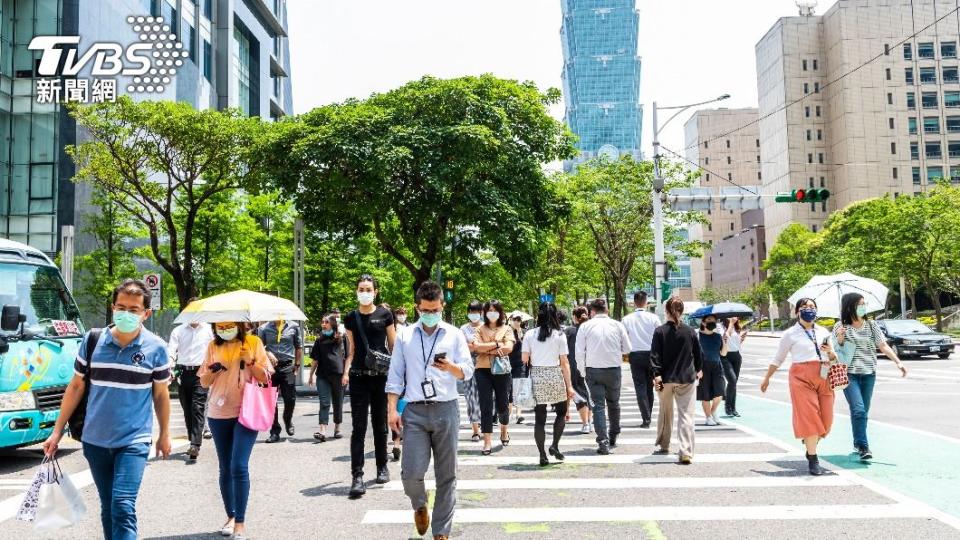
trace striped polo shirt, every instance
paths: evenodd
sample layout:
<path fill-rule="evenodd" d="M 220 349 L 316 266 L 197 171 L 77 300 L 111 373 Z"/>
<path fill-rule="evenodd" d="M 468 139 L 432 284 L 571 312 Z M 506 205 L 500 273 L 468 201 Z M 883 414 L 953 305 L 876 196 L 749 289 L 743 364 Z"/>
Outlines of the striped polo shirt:
<path fill-rule="evenodd" d="M 154 383 L 165 383 L 170 379 L 171 371 L 165 341 L 142 327 L 137 337 L 125 347 L 119 347 L 108 328 L 104 328 L 90 360 L 86 359 L 86 335 L 80 347 L 75 362 L 75 372 L 81 376 L 90 375 L 90 386 L 82 442 L 106 448 L 119 448 L 138 443 L 150 443 L 152 439 L 153 410 L 152 399 Z"/>
<path fill-rule="evenodd" d="M 885 342 L 884 334 L 874 320 L 865 320 L 863 325 L 859 330 L 851 325 L 836 324 L 834 328 L 834 335 L 837 336 L 841 326 L 846 326 L 844 339 L 846 346 L 848 341 L 854 346 L 852 360 L 848 368 L 848 373 L 866 375 L 875 373 L 877 369 L 877 348 Z"/>

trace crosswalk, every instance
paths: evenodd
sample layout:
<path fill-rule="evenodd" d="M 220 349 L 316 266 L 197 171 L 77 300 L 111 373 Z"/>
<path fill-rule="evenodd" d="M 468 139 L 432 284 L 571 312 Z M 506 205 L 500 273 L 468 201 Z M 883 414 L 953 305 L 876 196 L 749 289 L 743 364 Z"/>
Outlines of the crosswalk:
<path fill-rule="evenodd" d="M 553 531 L 558 537 L 582 537 L 575 528 L 589 522 L 592 531 L 632 523 L 651 538 L 659 523 L 671 527 L 672 537 L 703 536 L 703 522 L 730 523 L 743 522 L 745 527 L 790 527 L 795 537 L 810 527 L 822 528 L 833 522 L 854 529 L 858 524 L 897 519 L 899 523 L 921 525 L 939 517 L 931 508 L 877 488 L 848 471 L 833 471 L 822 477 L 809 477 L 801 445 L 787 446 L 721 417 L 721 426 L 707 426 L 698 402 L 694 465 L 677 465 L 677 455 L 653 455 L 657 410 L 655 406 L 653 428 L 640 428 L 641 419 L 628 370 L 625 365 L 621 401 L 623 430 L 613 454 L 597 455 L 594 433 L 581 433 L 579 415 L 573 410 L 560 445 L 566 461 L 541 467 L 533 436 L 533 413 L 527 412 L 525 425 L 510 425 L 510 445 L 501 447 L 495 426 L 493 455 L 481 456 L 482 444 L 470 441 L 471 429 L 462 399 L 454 537 L 479 538 L 494 534 Z M 412 537 L 412 513 L 400 482 L 396 480 L 371 489 L 370 505 L 361 519 L 370 536 Z M 554 415 L 551 411 L 547 424 L 548 444 Z M 428 487 L 433 490 L 432 471 L 428 475 Z"/>

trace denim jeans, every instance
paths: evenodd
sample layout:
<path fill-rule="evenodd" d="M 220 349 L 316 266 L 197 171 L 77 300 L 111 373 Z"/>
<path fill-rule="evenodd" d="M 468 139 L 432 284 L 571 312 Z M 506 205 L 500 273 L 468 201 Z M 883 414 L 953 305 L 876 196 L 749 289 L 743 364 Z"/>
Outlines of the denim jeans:
<path fill-rule="evenodd" d="M 851 374 L 849 376 L 849 384 L 843 393 L 849 405 L 854 445 L 857 449 L 869 447 L 866 431 L 871 401 L 877 374 Z"/>
<path fill-rule="evenodd" d="M 150 443 L 139 443 L 117 448 L 106 448 L 83 442 L 83 453 L 88 462 L 101 501 L 101 521 L 105 540 L 137 540 L 136 500 L 149 454 Z"/>
<path fill-rule="evenodd" d="M 238 523 L 244 523 L 250 487 L 248 463 L 258 433 L 243 426 L 236 418 L 228 419 L 207 418 L 213 438 L 219 462 L 219 485 L 224 506 L 227 516 L 234 519 Z"/>

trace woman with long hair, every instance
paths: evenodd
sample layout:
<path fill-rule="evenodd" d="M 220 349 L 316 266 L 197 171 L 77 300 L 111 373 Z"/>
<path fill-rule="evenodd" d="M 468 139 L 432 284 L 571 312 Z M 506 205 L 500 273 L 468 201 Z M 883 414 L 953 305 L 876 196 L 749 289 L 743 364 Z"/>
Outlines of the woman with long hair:
<path fill-rule="evenodd" d="M 883 333 L 874 321 L 866 319 L 867 309 L 864 297 L 857 293 L 848 293 L 841 298 L 841 321 L 834 326 L 833 333 L 842 354 L 849 363 L 848 368 L 849 385 L 843 391 L 849 406 L 854 446 L 862 461 L 868 461 L 874 458 L 868 444 L 867 425 L 877 371 L 878 347 L 885 357 L 894 362 L 903 377 L 907 377 L 907 370 L 896 353 L 887 343 Z"/>
<path fill-rule="evenodd" d="M 564 458 L 558 447 L 565 428 L 568 402 L 574 395 L 568 358 L 568 346 L 566 337 L 561 329 L 559 313 L 555 305 L 551 303 L 542 303 L 538 310 L 537 327 L 526 332 L 522 342 L 522 361 L 528 367 L 535 401 L 535 420 L 534 437 L 539 451 L 541 467 L 548 465 L 549 461 L 545 447 L 545 427 L 547 416 L 547 407 L 551 405 L 555 413 L 555 419 L 553 425 L 552 442 L 548 453 L 563 462 Z"/>
<path fill-rule="evenodd" d="M 742 327 L 738 317 L 732 317 L 726 322 L 724 334 L 726 338 L 727 353 L 721 359 L 726 385 L 724 401 L 726 416 L 741 417 L 736 408 L 737 383 L 739 379 L 742 362 L 741 347 L 747 336 L 747 331 Z"/>
<path fill-rule="evenodd" d="M 592 424 L 590 404 L 590 394 L 584 378 L 579 372 L 576 365 L 575 348 L 576 338 L 580 325 L 589 319 L 589 312 L 585 306 L 577 306 L 572 311 L 571 316 L 573 324 L 564 329 L 568 344 L 568 360 L 570 367 L 572 382 L 575 393 L 573 400 L 581 419 L 581 433 L 586 434 L 592 432 Z"/>
<path fill-rule="evenodd" d="M 356 291 L 359 307 L 344 316 L 348 346 L 344 374 L 341 382 L 344 386 L 349 382 L 352 424 L 351 443 L 351 465 L 352 481 L 349 496 L 355 499 L 366 493 L 363 474 L 368 411 L 373 432 L 377 473 L 375 483 L 386 484 L 390 479 L 387 463 L 387 404 L 385 388 L 387 377 L 387 372 L 381 360 L 389 357 L 396 335 L 392 313 L 389 309 L 376 305 L 375 301 L 379 292 L 379 284 L 373 276 L 364 273 L 356 282 Z"/>
<path fill-rule="evenodd" d="M 782 334 L 775 358 L 768 368 L 760 387 L 762 392 L 766 392 L 772 377 L 789 355 L 792 362 L 789 372 L 789 386 L 793 415 L 793 428 L 795 437 L 802 440 L 805 446 L 810 475 L 821 476 L 825 471 L 820 467 L 817 451 L 818 442 L 828 435 L 832 427 L 834 416 L 834 391 L 830 388 L 826 378 L 830 362 L 837 361 L 837 356 L 831 344 L 831 332 L 815 323 L 817 316 L 817 304 L 812 298 L 801 298 L 795 308 L 796 324 Z"/>
<path fill-rule="evenodd" d="M 342 439 L 341 429 L 343 410 L 343 390 L 342 381 L 344 369 L 344 337 L 334 315 L 329 313 L 323 317 L 321 324 L 321 334 L 314 343 L 310 355 L 312 362 L 308 385 L 313 386 L 315 380 L 319 401 L 319 431 L 314 434 L 314 438 L 321 442 L 325 442 L 331 404 L 333 408 L 334 428 L 333 439 Z"/>
<path fill-rule="evenodd" d="M 511 369 L 509 361 L 509 354 L 515 344 L 513 330 L 507 323 L 507 318 L 500 300 L 489 300 L 483 307 L 485 322 L 477 330 L 477 337 L 472 350 L 478 353 L 475 376 L 481 410 L 481 429 L 483 437 L 482 455 L 490 455 L 492 451 L 492 440 L 493 417 L 495 411 L 500 424 L 500 438 L 502 446 L 507 446 L 510 441 L 508 429 L 509 425 L 509 399 L 512 392 Z"/>
<path fill-rule="evenodd" d="M 247 382 L 253 379 L 261 383 L 269 381 L 273 371 L 262 341 L 254 335 L 248 334 L 243 322 L 219 322 L 213 324 L 214 340 L 209 344 L 206 357 L 198 373 L 202 387 L 209 389 L 208 423 L 212 433 L 219 464 L 219 485 L 227 519 L 221 530 L 222 534 L 241 540 L 245 540 L 245 517 L 250 488 L 249 461 L 258 433 L 242 425 L 238 420 L 243 400 L 243 390 Z"/>

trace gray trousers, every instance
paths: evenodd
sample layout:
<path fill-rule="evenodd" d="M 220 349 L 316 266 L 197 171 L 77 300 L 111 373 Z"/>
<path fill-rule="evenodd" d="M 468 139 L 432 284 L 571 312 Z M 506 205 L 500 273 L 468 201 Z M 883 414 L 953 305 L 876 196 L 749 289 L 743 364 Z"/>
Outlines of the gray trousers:
<path fill-rule="evenodd" d="M 620 399 L 622 371 L 620 367 L 602 368 L 588 368 L 586 370 L 586 380 L 593 403 L 593 418 L 597 443 L 609 442 L 609 435 L 618 436 L 620 432 Z M 607 425 L 607 409 L 609 409 L 609 433 Z"/>
<path fill-rule="evenodd" d="M 451 531 L 456 500 L 456 482 L 458 439 L 460 417 L 457 399 L 437 404 L 408 404 L 403 413 L 403 449 L 401 465 L 401 478 L 404 490 L 415 510 L 427 505 L 428 498 L 424 480 L 432 454 L 434 462 L 434 473 L 436 484 L 436 493 L 432 519 L 432 531 L 434 535 L 449 535 Z"/>

